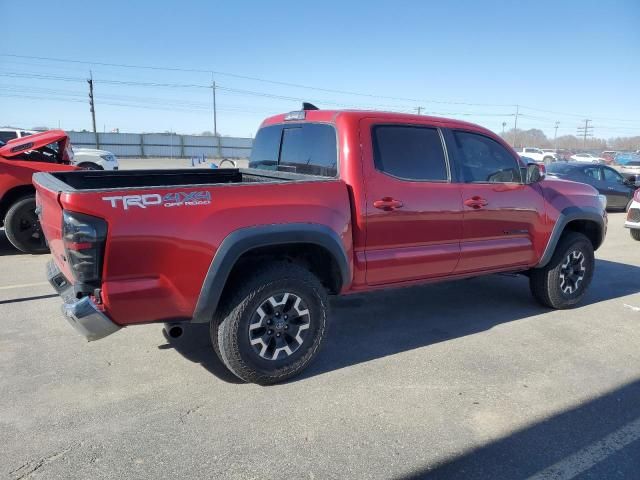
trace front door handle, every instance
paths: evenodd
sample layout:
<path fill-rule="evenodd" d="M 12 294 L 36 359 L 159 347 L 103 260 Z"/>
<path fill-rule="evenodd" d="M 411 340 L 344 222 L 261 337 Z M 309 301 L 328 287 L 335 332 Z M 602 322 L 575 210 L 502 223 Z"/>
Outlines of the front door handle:
<path fill-rule="evenodd" d="M 464 205 L 474 209 L 479 209 L 487 205 L 488 201 L 485 199 L 481 197 L 476 195 L 464 201 Z"/>
<path fill-rule="evenodd" d="M 403 203 L 401 201 L 394 199 L 390 197 L 383 197 L 382 199 L 374 201 L 373 204 L 374 207 L 385 211 L 391 211 L 402 207 Z"/>

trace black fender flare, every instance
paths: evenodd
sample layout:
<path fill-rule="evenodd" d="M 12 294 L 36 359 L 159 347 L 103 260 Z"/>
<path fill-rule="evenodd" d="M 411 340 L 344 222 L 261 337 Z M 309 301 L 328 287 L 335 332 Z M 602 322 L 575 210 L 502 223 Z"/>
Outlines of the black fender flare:
<path fill-rule="evenodd" d="M 198 299 L 191 322 L 196 323 L 207 323 L 212 319 L 229 276 L 238 259 L 245 253 L 255 248 L 268 246 L 307 243 L 323 247 L 332 255 L 338 265 L 343 286 L 350 284 L 351 276 L 348 257 L 345 251 L 341 240 L 337 233 L 327 226 L 319 224 L 303 223 L 275 224 L 243 228 L 230 233 L 222 242 L 216 252 L 205 277 Z"/>
<path fill-rule="evenodd" d="M 541 268 L 548 264 L 554 253 L 561 236 L 565 229 L 566 225 L 572 221 L 579 220 L 586 220 L 595 222 L 599 227 L 599 241 L 594 246 L 594 250 L 598 248 L 604 240 L 606 232 L 606 226 L 604 216 L 602 211 L 594 207 L 582 207 L 572 206 L 564 209 L 560 214 L 554 226 L 546 247 L 542 256 L 538 264 L 533 268 Z"/>

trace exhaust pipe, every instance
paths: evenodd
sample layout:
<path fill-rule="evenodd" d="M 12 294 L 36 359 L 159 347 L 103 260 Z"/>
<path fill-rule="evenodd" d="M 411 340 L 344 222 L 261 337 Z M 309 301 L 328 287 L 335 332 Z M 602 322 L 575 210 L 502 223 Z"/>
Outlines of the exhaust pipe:
<path fill-rule="evenodd" d="M 182 336 L 184 332 L 183 326 L 178 323 L 165 323 L 163 329 L 164 334 L 167 338 L 176 339 Z"/>

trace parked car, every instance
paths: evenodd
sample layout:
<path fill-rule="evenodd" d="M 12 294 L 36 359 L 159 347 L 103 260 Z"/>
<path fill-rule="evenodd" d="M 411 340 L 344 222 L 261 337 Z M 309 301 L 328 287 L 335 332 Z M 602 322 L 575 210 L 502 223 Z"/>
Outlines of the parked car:
<path fill-rule="evenodd" d="M 585 183 L 594 187 L 603 195 L 607 197 L 607 205 L 609 209 L 622 209 L 626 211 L 629 207 L 636 189 L 635 184 L 635 178 L 633 182 L 625 178 L 617 170 L 605 165 L 587 164 L 580 162 L 569 162 L 565 163 L 558 163 L 548 166 L 547 173 L 550 177 L 555 177 Z"/>
<path fill-rule="evenodd" d="M 613 163 L 615 157 L 618 152 L 614 151 L 603 151 L 600 156 L 604 159 L 607 164 L 609 164 Z"/>
<path fill-rule="evenodd" d="M 91 170 L 118 170 L 119 166 L 117 157 L 112 153 L 108 151 L 95 149 L 72 147 L 74 155 L 73 164 L 77 165 L 81 168 Z M 20 138 L 38 133 L 38 132 L 30 130 L 6 127 L 0 128 L 0 141 L 6 142 L 16 138 Z"/>
<path fill-rule="evenodd" d="M 576 153 L 570 157 L 570 160 L 575 162 L 598 163 L 606 163 L 604 159 L 589 153 Z"/>
<path fill-rule="evenodd" d="M 117 157 L 112 153 L 106 150 L 83 148 L 73 147 L 74 157 L 74 164 L 78 165 L 81 168 L 89 170 L 109 170 L 113 171 L 119 169 L 119 163 Z"/>
<path fill-rule="evenodd" d="M 541 149 L 542 152 L 547 155 L 551 155 L 553 158 L 552 162 L 553 161 L 557 161 L 561 159 L 557 152 L 557 150 L 553 149 Z"/>
<path fill-rule="evenodd" d="M 53 254 L 47 277 L 63 299 L 65 316 L 88 340 L 97 340 L 126 326 L 154 322 L 168 322 L 167 335 L 178 335 L 185 322 L 209 323 L 213 348 L 230 371 L 244 381 L 265 384 L 280 382 L 301 372 L 315 357 L 326 333 L 328 310 L 327 294 L 345 294 L 502 272 L 519 272 L 528 275 L 533 296 L 543 305 L 561 309 L 576 306 L 588 288 L 594 272 L 594 252 L 604 240 L 607 224 L 604 199 L 592 186 L 574 182 L 544 179 L 544 167 L 526 163 L 498 136 L 483 127 L 460 121 L 417 115 L 363 111 L 327 111 L 308 108 L 267 118 L 257 132 L 248 169 L 163 170 L 100 172 L 41 173 L 34 176 L 41 222 Z"/>
<path fill-rule="evenodd" d="M 557 148 L 556 153 L 558 156 L 558 160 L 565 161 L 570 161 L 573 154 L 574 153 L 570 151 L 565 149 L 558 149 Z"/>
<path fill-rule="evenodd" d="M 32 177 L 35 172 L 46 172 L 75 170 L 78 168 L 70 164 L 74 153 L 70 149 L 68 136 L 62 130 L 52 130 L 45 132 L 9 140 L 6 144 L 0 140 L 0 225 L 4 227 L 7 238 L 16 248 L 26 253 L 43 253 L 48 251 L 42 231 L 35 212 L 35 189 L 32 184 Z"/>
<path fill-rule="evenodd" d="M 556 160 L 557 158 L 556 154 L 551 152 L 546 152 L 541 149 L 528 147 L 517 150 L 518 155 L 527 157 L 534 160 L 534 161 L 547 164 L 552 162 Z"/>
<path fill-rule="evenodd" d="M 640 155 L 629 153 L 621 153 L 616 155 L 612 166 L 622 174 L 626 178 L 638 185 L 640 180 Z"/>
<path fill-rule="evenodd" d="M 630 229 L 630 233 L 633 239 L 640 241 L 640 188 L 635 193 L 632 203 L 627 213 L 627 219 L 626 217 L 625 227 Z"/>

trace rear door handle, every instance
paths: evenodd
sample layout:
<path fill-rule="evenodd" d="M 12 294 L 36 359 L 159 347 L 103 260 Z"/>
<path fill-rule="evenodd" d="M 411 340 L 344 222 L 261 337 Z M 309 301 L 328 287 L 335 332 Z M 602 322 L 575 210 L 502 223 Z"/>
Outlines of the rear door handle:
<path fill-rule="evenodd" d="M 383 197 L 382 199 L 374 201 L 373 204 L 374 207 L 386 211 L 391 211 L 402 207 L 403 203 L 390 197 Z"/>
<path fill-rule="evenodd" d="M 474 196 L 469 199 L 464 200 L 464 205 L 474 209 L 479 209 L 487 205 L 488 201 L 485 199 L 479 196 Z"/>

